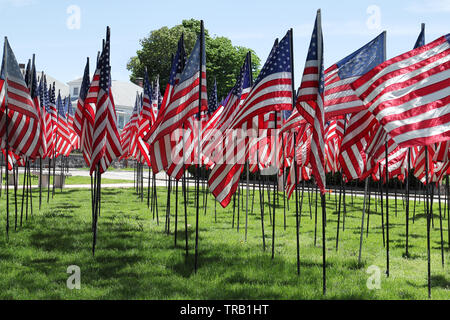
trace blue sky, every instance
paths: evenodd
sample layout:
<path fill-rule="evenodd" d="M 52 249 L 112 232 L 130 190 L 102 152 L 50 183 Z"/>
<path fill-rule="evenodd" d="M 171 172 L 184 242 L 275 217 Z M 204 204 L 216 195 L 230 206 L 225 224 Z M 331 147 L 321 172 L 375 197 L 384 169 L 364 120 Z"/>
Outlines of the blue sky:
<path fill-rule="evenodd" d="M 295 0 L 223 1 L 203 0 L 139 1 L 135 0 L 117 1 L 96 0 L 92 1 L 72 0 L 68 1 L 30 0 L 0 0 L 0 34 L 8 38 L 18 60 L 24 62 L 35 52 L 38 70 L 43 70 L 64 83 L 82 75 L 86 57 L 90 56 L 94 60 L 100 48 L 107 24 L 111 27 L 111 55 L 112 77 L 116 80 L 129 80 L 129 73 L 126 69 L 126 63 L 139 47 L 139 39 L 147 36 L 150 31 L 165 26 L 173 26 L 188 18 L 203 19 L 211 35 L 228 36 L 234 44 L 253 48 L 264 63 L 276 36 L 281 38 L 291 26 L 294 30 L 295 83 L 299 84 L 302 73 L 316 12 L 321 7 L 325 66 L 329 66 L 360 47 L 384 30 L 387 30 L 387 57 L 391 58 L 412 48 L 419 33 L 422 21 L 426 24 L 426 43 L 450 32 L 450 0 L 374 1 L 307 1 Z M 79 20 L 74 19 L 76 10 L 68 12 L 72 5 L 80 11 Z M 68 28 L 67 22 L 79 22 L 79 28 Z M 91 74 L 94 67 L 91 63 Z"/>

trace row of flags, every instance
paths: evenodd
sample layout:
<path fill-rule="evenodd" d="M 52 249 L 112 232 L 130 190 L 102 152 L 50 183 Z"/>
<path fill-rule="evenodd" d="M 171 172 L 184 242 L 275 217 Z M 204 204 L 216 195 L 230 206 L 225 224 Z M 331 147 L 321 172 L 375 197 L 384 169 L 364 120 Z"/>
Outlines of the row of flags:
<path fill-rule="evenodd" d="M 62 99 L 60 92 L 56 98 L 55 83 L 48 85 L 44 72 L 38 77 L 35 65 L 35 59 L 29 60 L 24 75 L 21 70 L 7 38 L 5 38 L 0 83 L 1 120 L 0 129 L 2 151 L 6 159 L 6 150 L 8 154 L 8 163 L 10 170 L 14 164 L 23 165 L 27 159 L 32 161 L 37 158 L 50 159 L 63 155 L 68 156 L 74 149 L 78 149 L 78 137 L 73 129 L 73 118 L 74 112 L 71 105 L 70 96 Z"/>
<path fill-rule="evenodd" d="M 31 158 L 52 156 L 48 153 L 58 145 L 58 154 L 66 154 L 75 149 L 80 149 L 91 172 L 104 172 L 114 159 L 130 158 L 148 164 L 154 173 L 165 171 L 176 179 L 180 179 L 189 165 L 206 166 L 210 171 L 208 182 L 209 189 L 223 207 L 227 206 L 236 190 L 240 176 L 247 164 L 251 172 L 274 167 L 280 177 L 287 169 L 286 190 L 290 196 L 296 183 L 313 177 L 323 195 L 326 190 L 325 174 L 329 172 L 341 172 L 346 181 L 371 177 L 382 180 L 387 170 L 390 177 L 405 178 L 408 166 L 415 168 L 414 175 L 424 181 L 426 160 L 429 170 L 429 181 L 439 181 L 449 172 L 448 143 L 450 132 L 449 107 L 450 87 L 450 35 L 443 36 L 430 43 L 425 43 L 423 27 L 414 49 L 386 61 L 386 31 L 362 47 L 328 68 L 324 68 L 324 44 L 319 9 L 314 25 L 301 82 L 297 90 L 294 86 L 293 75 L 292 29 L 280 40 L 276 39 L 270 53 L 257 78 L 253 80 L 250 53 L 246 56 L 234 86 L 222 101 L 218 102 L 216 82 L 208 100 L 206 84 L 206 60 L 204 34 L 200 34 L 191 53 L 187 56 L 182 35 L 173 56 L 169 80 L 162 97 L 158 80 L 151 84 L 147 71 L 144 76 L 143 93 L 137 95 L 132 115 L 119 136 L 117 127 L 109 64 L 110 44 L 109 27 L 92 81 L 89 75 L 89 59 L 86 65 L 79 97 L 74 115 L 69 102 L 55 97 L 54 87 L 46 90 L 45 77 L 41 77 L 39 85 L 35 84 L 34 65 L 30 68 L 29 85 L 22 76 L 6 39 L 1 80 L 2 119 L 0 125 L 3 149 L 7 145 L 15 155 Z M 6 120 L 9 128 L 7 139 L 5 130 Z M 7 105 L 9 117 L 4 117 Z"/>

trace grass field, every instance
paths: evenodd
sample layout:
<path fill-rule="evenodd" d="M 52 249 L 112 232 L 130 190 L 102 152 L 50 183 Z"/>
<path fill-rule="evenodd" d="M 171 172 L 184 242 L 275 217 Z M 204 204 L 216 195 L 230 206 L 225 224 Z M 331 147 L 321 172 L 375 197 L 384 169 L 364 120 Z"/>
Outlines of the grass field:
<path fill-rule="evenodd" d="M 91 181 L 90 177 L 80 176 L 66 176 L 65 180 L 65 184 L 68 185 L 82 185 L 86 184 L 87 185 L 91 183 Z M 102 183 L 105 184 L 114 184 L 127 183 L 131 183 L 134 181 L 132 180 L 118 179 L 114 179 L 102 178 Z M 18 185 L 19 189 L 23 187 L 23 174 L 19 172 L 19 181 Z M 38 185 L 38 176 L 32 175 L 31 185 Z M 53 180 L 53 175 L 51 175 L 50 178 L 50 184 L 52 188 Z M 5 185 L 6 178 L 4 175 L 3 179 Z"/>
<path fill-rule="evenodd" d="M 14 231 L 14 204 L 11 208 L 9 241 L 5 234 L 5 197 L 2 193 L 0 212 L 0 299 L 324 299 L 427 299 L 426 218 L 423 212 L 423 202 L 417 205 L 415 222 L 410 224 L 410 256 L 405 258 L 405 216 L 401 200 L 397 217 L 394 212 L 394 201 L 390 200 L 390 278 L 385 277 L 386 256 L 382 241 L 381 214 L 375 213 L 372 199 L 369 234 L 364 236 L 362 265 L 358 265 L 358 254 L 362 198 L 355 198 L 353 206 L 348 195 L 345 230 L 340 232 L 339 251 L 335 249 L 337 215 L 333 196 L 327 200 L 327 296 L 322 296 L 322 260 L 320 207 L 318 212 L 317 245 L 314 245 L 314 208 L 311 220 L 307 196 L 304 201 L 300 230 L 301 275 L 296 275 L 295 202 L 291 199 L 287 216 L 287 227 L 284 231 L 282 195 L 276 213 L 275 258 L 271 259 L 272 227 L 270 223 L 266 193 L 265 214 L 266 252 L 262 248 L 259 200 L 255 202 L 254 212 L 248 219 L 248 240 L 244 240 L 245 224 L 245 211 L 240 212 L 238 233 L 236 212 L 235 228 L 232 230 L 232 205 L 225 209 L 217 205 L 217 222 L 215 221 L 213 197 L 209 196 L 206 215 L 201 207 L 199 227 L 199 268 L 197 274 L 193 272 L 195 228 L 195 211 L 194 192 L 189 192 L 188 219 L 189 254 L 186 260 L 184 248 L 184 212 L 180 188 L 178 227 L 178 243 L 174 248 L 175 194 L 172 195 L 170 235 L 164 234 L 166 198 L 165 188 L 158 189 L 159 226 L 144 202 L 140 202 L 133 189 L 102 189 L 102 213 L 99 218 L 97 250 L 94 258 L 91 252 L 92 236 L 90 190 L 67 189 L 57 193 L 48 205 L 44 201 L 41 211 L 37 211 L 37 191 L 33 195 L 34 214 L 23 218 L 23 226 Z M 447 220 L 444 221 L 445 267 L 441 266 L 439 219 L 436 205 L 432 232 L 432 299 L 450 299 L 450 258 L 447 240 Z M 81 290 L 71 290 L 66 287 L 68 265 L 78 265 L 81 270 Z M 381 268 L 381 289 L 369 291 L 366 282 L 370 276 L 366 271 L 371 264 Z"/>

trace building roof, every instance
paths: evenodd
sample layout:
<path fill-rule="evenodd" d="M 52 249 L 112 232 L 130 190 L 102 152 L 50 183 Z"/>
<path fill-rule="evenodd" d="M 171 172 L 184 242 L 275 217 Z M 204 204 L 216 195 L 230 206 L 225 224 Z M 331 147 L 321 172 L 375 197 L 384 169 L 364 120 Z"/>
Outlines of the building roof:
<path fill-rule="evenodd" d="M 143 93 L 143 88 L 131 82 L 126 82 L 114 80 L 112 82 L 112 91 L 114 99 L 115 106 L 128 107 L 133 108 L 135 103 L 136 97 L 136 92 Z"/>
<path fill-rule="evenodd" d="M 136 92 L 142 93 L 143 89 L 139 86 L 131 82 L 127 82 L 115 80 L 112 80 L 112 90 L 114 101 L 116 107 L 123 107 L 132 109 L 134 107 L 136 96 Z M 78 78 L 68 82 L 69 86 L 81 85 L 82 81 L 82 78 Z M 78 97 L 73 97 L 72 101 L 76 101 Z"/>
<path fill-rule="evenodd" d="M 54 81 L 55 83 L 55 89 L 56 95 L 58 94 L 58 90 L 60 90 L 61 96 L 62 97 L 68 96 L 69 94 L 69 86 L 62 82 L 49 75 L 44 72 L 45 75 L 47 80 L 47 85 L 53 84 Z M 37 72 L 38 76 L 39 76 L 43 73 L 41 72 Z"/>

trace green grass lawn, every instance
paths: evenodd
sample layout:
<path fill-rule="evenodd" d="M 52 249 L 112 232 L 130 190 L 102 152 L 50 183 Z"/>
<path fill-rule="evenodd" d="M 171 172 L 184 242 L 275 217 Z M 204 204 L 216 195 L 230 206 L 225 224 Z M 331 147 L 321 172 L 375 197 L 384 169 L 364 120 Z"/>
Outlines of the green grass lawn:
<path fill-rule="evenodd" d="M 10 196 L 11 206 L 9 241 L 5 234 L 5 196 L 3 192 L 0 207 L 0 299 L 322 299 L 322 260 L 320 207 L 317 228 L 317 246 L 314 245 L 314 208 L 311 220 L 307 197 L 303 204 L 300 231 L 301 275 L 296 275 L 295 202 L 291 199 L 287 216 L 287 227 L 284 231 L 282 196 L 276 214 L 275 259 L 271 259 L 272 228 L 270 224 L 267 203 L 265 209 L 266 252 L 262 247 L 259 201 L 255 201 L 254 213 L 248 218 L 248 240 L 244 240 L 245 224 L 245 211 L 240 212 L 238 233 L 236 212 L 235 228 L 232 230 L 232 202 L 226 210 L 217 205 L 217 223 L 214 217 L 214 202 L 209 195 L 206 215 L 201 207 L 199 227 L 199 268 L 197 274 L 193 273 L 195 228 L 195 211 L 194 192 L 189 192 L 188 219 L 189 254 L 186 260 L 184 248 L 184 212 L 180 188 L 178 228 L 178 243 L 174 247 L 175 195 L 172 194 L 170 235 L 164 234 L 166 198 L 165 187 L 158 189 L 159 226 L 144 202 L 139 201 L 133 189 L 102 189 L 102 212 L 99 218 L 97 248 L 94 258 L 91 251 L 92 239 L 90 189 L 68 189 L 58 192 L 48 205 L 44 200 L 41 211 L 37 211 L 38 203 L 37 192 L 33 193 L 33 216 L 23 217 L 23 226 L 14 230 L 14 198 Z M 348 195 L 345 230 L 340 232 L 339 252 L 335 248 L 337 217 L 333 195 L 330 201 L 327 196 L 327 299 L 427 299 L 426 218 L 423 212 L 423 202 L 417 205 L 415 222 L 410 224 L 410 256 L 405 258 L 405 214 L 400 200 L 397 218 L 394 212 L 394 201 L 390 200 L 390 278 L 385 277 L 386 256 L 382 241 L 381 214 L 371 211 L 369 235 L 364 237 L 362 266 L 357 263 L 358 256 L 362 198 L 355 199 L 353 206 Z M 439 219 L 436 205 L 432 233 L 432 299 L 450 299 L 450 258 L 447 240 L 447 220 L 444 221 L 445 267 L 441 266 Z M 81 268 L 81 290 L 71 290 L 66 287 L 67 269 L 72 264 Z M 369 290 L 365 284 L 370 275 L 366 271 L 373 264 L 382 270 L 380 290 Z"/>
<path fill-rule="evenodd" d="M 90 177 L 80 176 L 66 176 L 65 180 L 65 184 L 68 185 L 88 185 L 92 182 Z M 133 180 L 115 179 L 102 178 L 102 184 L 110 184 L 129 183 L 133 183 Z M 18 186 L 20 190 L 23 186 L 23 174 L 19 172 L 19 181 Z M 31 180 L 32 185 L 38 185 L 38 176 L 32 175 L 32 182 Z M 51 175 L 50 178 L 50 184 L 52 188 L 53 180 L 53 175 Z M 3 179 L 5 185 L 6 178 L 5 176 Z"/>

